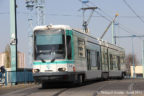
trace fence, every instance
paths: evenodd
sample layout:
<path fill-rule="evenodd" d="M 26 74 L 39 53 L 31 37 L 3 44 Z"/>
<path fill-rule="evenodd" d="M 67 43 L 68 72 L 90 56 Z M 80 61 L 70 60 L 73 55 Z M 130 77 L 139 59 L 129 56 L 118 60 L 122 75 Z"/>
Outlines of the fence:
<path fill-rule="evenodd" d="M 26 71 L 16 71 L 18 72 L 12 71 L 7 71 L 2 75 L 1 71 L 0 74 L 0 84 L 3 85 L 7 85 L 9 83 L 14 83 L 12 82 L 19 83 L 27 83 L 34 82 L 33 76 L 31 71 L 30 71 L 24 70 Z M 17 76 L 13 78 L 12 76 Z"/>
<path fill-rule="evenodd" d="M 7 82 L 10 83 L 14 82 L 13 77 L 12 77 L 14 73 L 16 76 L 16 83 L 26 83 L 33 82 L 34 81 L 33 77 L 32 72 L 26 71 L 19 71 L 15 72 L 11 71 L 8 71 L 7 74 Z"/>

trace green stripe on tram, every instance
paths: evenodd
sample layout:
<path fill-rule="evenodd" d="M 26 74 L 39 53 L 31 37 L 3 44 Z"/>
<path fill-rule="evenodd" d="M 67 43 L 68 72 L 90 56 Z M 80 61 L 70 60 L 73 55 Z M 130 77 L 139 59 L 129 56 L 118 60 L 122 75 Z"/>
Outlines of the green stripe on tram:
<path fill-rule="evenodd" d="M 75 62 L 73 61 L 56 61 L 52 63 L 50 62 L 43 63 L 41 62 L 33 62 L 33 65 L 40 65 L 43 64 L 41 65 L 54 64 L 65 64 L 69 63 L 73 64 Z"/>

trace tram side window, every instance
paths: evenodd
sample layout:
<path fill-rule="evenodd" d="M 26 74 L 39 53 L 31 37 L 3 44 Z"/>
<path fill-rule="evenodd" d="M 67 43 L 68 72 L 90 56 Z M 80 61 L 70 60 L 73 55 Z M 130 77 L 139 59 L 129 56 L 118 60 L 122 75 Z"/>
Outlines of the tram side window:
<path fill-rule="evenodd" d="M 90 50 L 85 51 L 87 52 L 87 69 L 90 70 L 91 70 L 91 65 L 90 54 Z"/>
<path fill-rule="evenodd" d="M 85 57 L 85 41 L 81 39 L 78 39 L 78 51 L 79 57 Z"/>
<path fill-rule="evenodd" d="M 69 36 L 67 36 L 67 57 L 68 59 L 72 59 L 72 54 L 71 41 L 71 37 Z"/>
<path fill-rule="evenodd" d="M 99 71 L 100 69 L 100 59 L 99 52 L 96 52 L 97 57 L 96 55 L 97 59 L 97 65 Z"/>
<path fill-rule="evenodd" d="M 117 58 L 116 54 L 114 57 L 113 55 L 113 67 L 115 71 L 117 68 L 117 60 L 116 56 Z"/>
<path fill-rule="evenodd" d="M 111 53 L 110 56 L 110 70 L 113 70 L 113 58 Z"/>
<path fill-rule="evenodd" d="M 97 59 L 96 56 L 96 52 L 94 51 L 90 51 L 91 63 L 91 67 L 96 67 L 96 63 Z"/>
<path fill-rule="evenodd" d="M 124 57 L 121 57 L 120 59 L 120 63 L 123 64 L 124 62 Z"/>
<path fill-rule="evenodd" d="M 121 57 L 117 56 L 117 62 L 118 70 L 120 70 L 120 58 Z"/>

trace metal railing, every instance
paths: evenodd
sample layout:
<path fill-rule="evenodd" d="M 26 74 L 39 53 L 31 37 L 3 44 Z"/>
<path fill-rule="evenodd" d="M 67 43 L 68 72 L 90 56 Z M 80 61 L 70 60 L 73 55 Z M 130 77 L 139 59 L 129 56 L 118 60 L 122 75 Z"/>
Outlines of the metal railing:
<path fill-rule="evenodd" d="M 12 71 L 7 71 L 7 81 L 8 83 L 12 83 L 13 81 L 13 76 L 12 78 L 13 75 L 11 74 L 16 74 L 16 83 L 26 83 L 33 82 L 34 81 L 33 76 L 31 71 L 16 71 L 18 72 Z"/>

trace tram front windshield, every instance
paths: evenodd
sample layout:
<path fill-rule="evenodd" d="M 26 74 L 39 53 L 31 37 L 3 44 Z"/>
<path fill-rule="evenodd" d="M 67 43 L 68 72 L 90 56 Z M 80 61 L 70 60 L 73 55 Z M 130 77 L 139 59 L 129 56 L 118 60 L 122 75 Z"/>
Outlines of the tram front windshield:
<path fill-rule="evenodd" d="M 64 59 L 65 57 L 65 39 L 64 32 L 65 31 L 56 29 L 52 29 L 50 30 L 39 30 L 35 31 L 35 40 L 34 38 L 35 42 L 34 44 L 35 49 L 34 47 L 35 51 L 35 60 L 45 60 L 60 59 Z"/>

